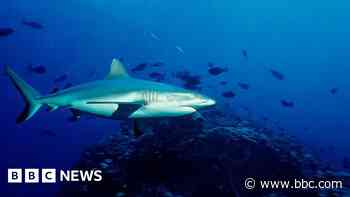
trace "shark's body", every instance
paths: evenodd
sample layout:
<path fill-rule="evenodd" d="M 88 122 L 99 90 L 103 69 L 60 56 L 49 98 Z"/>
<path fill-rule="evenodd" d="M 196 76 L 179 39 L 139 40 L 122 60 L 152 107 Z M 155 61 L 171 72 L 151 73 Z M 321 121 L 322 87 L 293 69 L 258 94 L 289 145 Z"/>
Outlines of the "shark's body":
<path fill-rule="evenodd" d="M 60 107 L 72 109 L 104 117 L 117 119 L 126 118 L 143 118 L 170 117 L 181 116 L 195 113 L 198 109 L 209 106 L 214 105 L 215 101 L 206 97 L 188 90 L 162 83 L 136 79 L 129 76 L 121 62 L 114 59 L 111 66 L 111 70 L 106 79 L 90 82 L 63 90 L 46 96 L 42 96 L 24 81 L 11 69 L 7 66 L 6 71 L 12 81 L 25 99 L 27 104 L 23 113 L 18 117 L 17 122 L 19 123 L 29 119 L 37 112 L 42 105 L 48 105 L 52 111 Z"/>

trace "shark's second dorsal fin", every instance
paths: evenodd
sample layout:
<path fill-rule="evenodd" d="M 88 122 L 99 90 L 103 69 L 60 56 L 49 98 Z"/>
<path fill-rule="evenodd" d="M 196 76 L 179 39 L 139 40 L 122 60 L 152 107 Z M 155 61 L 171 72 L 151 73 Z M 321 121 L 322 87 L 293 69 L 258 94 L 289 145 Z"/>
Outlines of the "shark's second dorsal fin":
<path fill-rule="evenodd" d="M 116 59 L 113 59 L 112 62 L 110 69 L 110 71 L 106 78 L 106 79 L 110 80 L 111 79 L 115 79 L 123 77 L 129 77 L 129 76 L 123 64 L 120 60 Z"/>

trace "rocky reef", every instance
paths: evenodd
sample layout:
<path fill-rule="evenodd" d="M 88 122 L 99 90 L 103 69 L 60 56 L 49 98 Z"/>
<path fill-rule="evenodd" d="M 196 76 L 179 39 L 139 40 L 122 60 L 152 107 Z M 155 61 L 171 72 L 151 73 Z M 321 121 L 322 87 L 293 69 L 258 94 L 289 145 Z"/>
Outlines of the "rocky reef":
<path fill-rule="evenodd" d="M 245 189 L 245 181 L 248 177 L 255 178 L 257 182 L 261 180 L 292 180 L 302 177 L 313 177 L 317 178 L 320 174 L 319 162 L 301 145 L 294 139 L 286 135 L 278 135 L 265 129 L 261 129 L 248 122 L 232 117 L 226 117 L 216 111 L 210 111 L 203 114 L 206 119 L 189 117 L 170 119 L 142 120 L 139 125 L 144 134 L 137 138 L 132 136 L 128 125 L 121 127 L 119 132 L 85 151 L 74 168 L 79 169 L 103 169 L 103 181 L 96 183 L 77 183 L 63 184 L 58 196 L 68 197 L 91 196 L 118 197 L 128 196 L 173 197 L 191 196 L 195 197 L 212 196 L 218 197 L 264 196 L 336 196 L 341 195 L 335 191 L 327 191 L 322 193 L 317 190 L 264 190 L 258 187 L 251 190 Z"/>

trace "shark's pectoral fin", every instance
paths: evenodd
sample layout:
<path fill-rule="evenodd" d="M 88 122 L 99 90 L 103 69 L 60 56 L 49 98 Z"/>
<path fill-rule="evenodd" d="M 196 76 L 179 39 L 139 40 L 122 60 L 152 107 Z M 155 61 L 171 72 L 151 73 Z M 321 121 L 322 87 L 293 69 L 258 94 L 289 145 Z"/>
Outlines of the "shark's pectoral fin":
<path fill-rule="evenodd" d="M 51 112 L 52 112 L 58 109 L 59 107 L 56 105 L 54 105 L 48 104 L 48 110 L 46 111 Z"/>
<path fill-rule="evenodd" d="M 149 104 L 151 105 L 146 105 L 141 107 L 130 115 L 129 118 L 143 118 L 162 117 L 174 117 L 187 115 L 196 112 L 195 108 L 183 106 L 178 106 L 162 104 Z"/>
<path fill-rule="evenodd" d="M 113 104 L 105 103 L 107 104 L 89 104 L 86 111 L 91 113 L 106 117 L 112 117 L 114 113 L 118 110 L 119 106 L 120 105 L 115 103 Z"/>
<path fill-rule="evenodd" d="M 119 106 L 120 105 L 114 102 L 101 102 L 87 101 L 89 102 L 85 102 L 75 103 L 71 108 L 75 109 L 100 116 L 107 117 L 112 117 L 114 113 L 118 110 Z"/>

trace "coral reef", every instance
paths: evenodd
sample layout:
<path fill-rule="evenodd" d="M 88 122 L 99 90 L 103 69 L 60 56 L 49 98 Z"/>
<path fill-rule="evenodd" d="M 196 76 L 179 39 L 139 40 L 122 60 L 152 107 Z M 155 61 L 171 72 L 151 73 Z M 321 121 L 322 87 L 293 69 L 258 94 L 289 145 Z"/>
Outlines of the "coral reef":
<path fill-rule="evenodd" d="M 121 197 L 126 196 L 159 196 L 163 197 L 188 196 L 200 197 L 207 196 L 228 196 L 232 197 L 253 196 L 319 196 L 319 190 L 312 191 L 264 190 L 260 189 L 248 190 L 244 188 L 244 180 L 249 177 L 268 180 L 291 180 L 295 178 L 315 176 L 319 173 L 317 160 L 292 138 L 274 134 L 255 127 L 248 122 L 232 118 L 226 118 L 216 111 L 205 112 L 206 121 L 200 118 L 194 120 L 190 117 L 171 119 L 143 120 L 140 124 L 144 134 L 136 139 L 130 135 L 126 126 L 121 127 L 121 132 L 105 139 L 101 143 L 86 150 L 74 168 L 79 169 L 103 169 L 103 181 L 98 183 L 87 183 L 63 184 L 59 196 L 72 196 L 76 197 L 85 196 Z"/>

